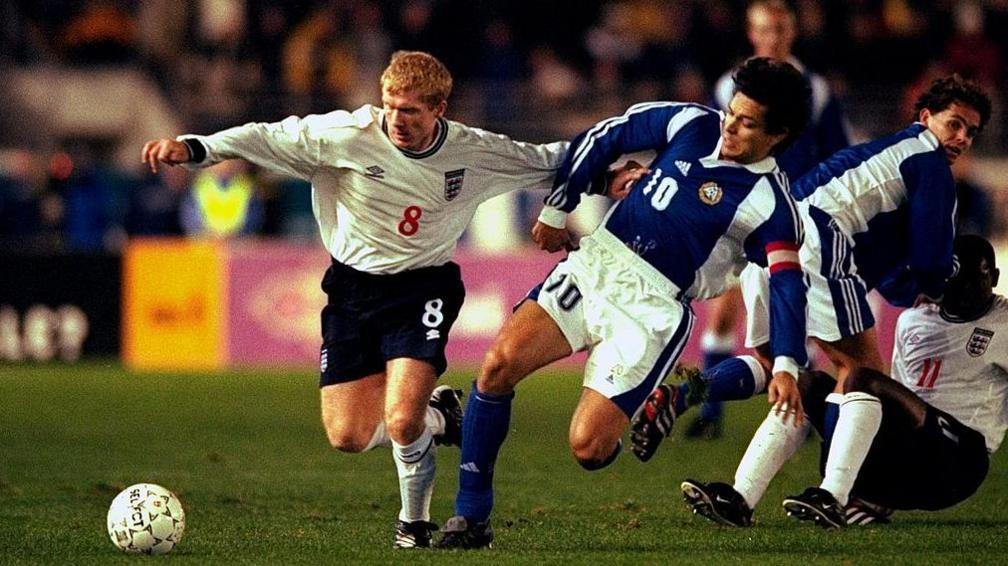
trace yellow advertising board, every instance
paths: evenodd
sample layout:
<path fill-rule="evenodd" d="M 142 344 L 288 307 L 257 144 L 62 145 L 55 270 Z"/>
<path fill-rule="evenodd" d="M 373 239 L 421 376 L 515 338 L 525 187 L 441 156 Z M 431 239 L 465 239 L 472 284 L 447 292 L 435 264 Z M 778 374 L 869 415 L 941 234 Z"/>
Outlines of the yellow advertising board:
<path fill-rule="evenodd" d="M 123 358 L 127 366 L 134 369 L 216 369 L 224 367 L 226 360 L 226 328 L 227 304 L 225 252 L 222 245 L 216 242 L 178 239 L 136 239 L 130 241 L 125 254 L 123 268 Z"/>

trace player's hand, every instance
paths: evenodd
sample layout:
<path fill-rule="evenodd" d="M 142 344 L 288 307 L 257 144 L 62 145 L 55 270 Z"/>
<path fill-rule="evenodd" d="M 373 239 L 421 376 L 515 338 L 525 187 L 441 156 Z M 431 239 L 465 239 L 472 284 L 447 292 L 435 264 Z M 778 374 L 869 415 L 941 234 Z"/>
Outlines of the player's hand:
<path fill-rule="evenodd" d="M 929 296 L 923 293 L 917 295 L 913 304 L 913 307 L 916 308 L 924 304 L 939 304 L 941 301 L 941 297 L 935 298 Z"/>
<path fill-rule="evenodd" d="M 573 236 L 567 228 L 555 228 L 538 221 L 532 228 L 532 239 L 538 245 L 540 249 L 545 250 L 551 253 L 556 252 L 562 249 L 569 251 L 576 249 Z"/>
<path fill-rule="evenodd" d="M 642 178 L 648 175 L 651 171 L 634 160 L 628 160 L 623 167 L 611 172 L 611 177 L 608 184 L 607 191 L 607 196 L 615 200 L 621 200 L 628 196 L 636 182 Z"/>
<path fill-rule="evenodd" d="M 141 156 L 142 162 L 148 164 L 153 173 L 158 173 L 158 164 L 162 163 L 173 166 L 189 161 L 191 157 L 188 147 L 182 142 L 172 139 L 166 138 L 148 141 L 143 147 Z"/>
<path fill-rule="evenodd" d="M 801 425 L 804 420 L 804 412 L 797 383 L 793 376 L 786 372 L 777 372 L 773 376 L 768 387 L 768 400 L 774 407 L 775 414 L 782 416 L 783 422 L 787 423 L 789 416 L 793 418 L 795 426 Z"/>

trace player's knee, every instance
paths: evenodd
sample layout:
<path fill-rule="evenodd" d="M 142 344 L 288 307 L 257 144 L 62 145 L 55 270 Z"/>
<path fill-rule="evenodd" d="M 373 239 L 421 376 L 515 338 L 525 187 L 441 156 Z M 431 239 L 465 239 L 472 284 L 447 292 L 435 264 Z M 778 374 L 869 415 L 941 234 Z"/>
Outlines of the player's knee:
<path fill-rule="evenodd" d="M 349 453 L 356 453 L 363 452 L 367 447 L 373 434 L 370 435 L 365 432 L 357 431 L 346 427 L 342 427 L 335 423 L 326 423 L 325 427 L 327 438 L 331 446 L 339 451 Z"/>
<path fill-rule="evenodd" d="M 621 450 L 621 443 L 617 442 L 614 447 L 598 438 L 571 436 L 570 441 L 572 453 L 581 467 L 589 471 L 599 470 L 611 464 L 618 456 Z"/>
<path fill-rule="evenodd" d="M 485 355 L 481 371 L 477 381 L 477 387 L 482 392 L 503 394 L 511 391 L 514 386 L 512 377 L 520 353 L 508 343 L 499 341 L 492 346 Z"/>
<path fill-rule="evenodd" d="M 389 438 L 393 441 L 403 445 L 413 443 L 421 434 L 425 425 L 423 421 L 413 418 L 408 411 L 401 411 L 393 410 L 386 413 L 385 418 L 386 430 Z"/>

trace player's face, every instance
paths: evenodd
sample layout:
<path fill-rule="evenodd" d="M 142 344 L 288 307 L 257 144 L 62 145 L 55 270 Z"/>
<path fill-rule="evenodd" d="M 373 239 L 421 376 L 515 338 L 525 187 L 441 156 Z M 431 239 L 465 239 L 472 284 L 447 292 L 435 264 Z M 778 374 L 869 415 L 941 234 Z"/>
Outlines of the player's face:
<path fill-rule="evenodd" d="M 447 104 L 443 101 L 432 107 L 422 100 L 420 94 L 412 91 L 399 94 L 392 94 L 383 88 L 382 99 L 388 135 L 393 144 L 402 149 L 413 151 L 421 151 L 430 146 L 435 138 L 437 119 L 443 115 Z"/>
<path fill-rule="evenodd" d="M 774 146 L 786 137 L 786 133 L 771 134 L 766 131 L 766 107 L 738 91 L 729 103 L 722 129 L 722 142 L 720 158 L 744 164 L 754 163 L 768 156 Z"/>
<path fill-rule="evenodd" d="M 753 47 L 755 56 L 762 57 L 768 57 L 778 60 L 784 60 L 790 56 L 791 48 L 796 36 L 795 23 L 793 18 L 788 14 L 780 11 L 763 8 L 756 8 L 750 12 L 748 19 L 748 37 Z"/>
<path fill-rule="evenodd" d="M 932 114 L 927 108 L 922 110 L 919 117 L 919 121 L 927 126 L 930 131 L 937 137 L 943 148 L 949 162 L 954 163 L 956 159 L 970 148 L 980 128 L 980 113 L 971 106 L 954 101 L 947 109 Z"/>

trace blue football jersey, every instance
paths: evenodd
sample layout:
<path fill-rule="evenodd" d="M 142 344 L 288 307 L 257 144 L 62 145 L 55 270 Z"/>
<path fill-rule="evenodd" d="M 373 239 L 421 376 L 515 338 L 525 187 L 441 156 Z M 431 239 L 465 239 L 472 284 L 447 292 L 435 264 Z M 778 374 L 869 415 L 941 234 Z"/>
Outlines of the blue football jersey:
<path fill-rule="evenodd" d="M 923 124 L 916 123 L 893 135 L 839 151 L 792 184 L 792 192 L 795 197 L 824 212 L 853 241 L 853 259 L 859 273 L 869 290 L 878 287 L 893 292 L 894 287 L 884 283 L 899 275 L 903 281 L 898 296 L 886 296 L 894 303 L 912 302 L 911 295 L 922 292 L 932 297 L 940 296 L 953 269 L 952 245 L 955 231 L 956 192 L 949 164 L 937 139 Z"/>
<path fill-rule="evenodd" d="M 554 189 L 545 203 L 569 213 L 594 179 L 622 154 L 651 149 L 658 153 L 649 166 L 651 173 L 637 183 L 633 191 L 611 209 L 602 225 L 678 287 L 681 301 L 716 297 L 731 285 L 748 261 L 771 269 L 771 340 L 774 356 L 789 356 L 801 364 L 805 362 L 805 289 L 797 253 L 802 237 L 802 227 L 786 176 L 778 169 L 772 156 L 749 166 L 719 159 L 722 113 L 702 105 L 658 102 L 635 105 L 623 115 L 603 121 L 575 139 L 558 173 Z"/>

